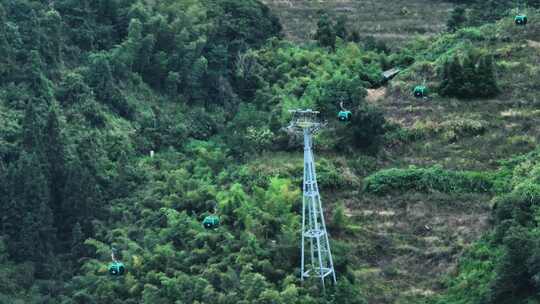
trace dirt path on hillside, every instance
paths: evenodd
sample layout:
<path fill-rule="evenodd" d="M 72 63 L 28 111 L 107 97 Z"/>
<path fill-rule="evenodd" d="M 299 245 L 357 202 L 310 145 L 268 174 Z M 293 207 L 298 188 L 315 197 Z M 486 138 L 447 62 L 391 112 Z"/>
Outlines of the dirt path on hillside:
<path fill-rule="evenodd" d="M 371 102 L 375 102 L 381 99 L 386 95 L 386 91 L 387 91 L 385 87 L 380 87 L 382 88 L 374 89 L 369 89 L 367 90 L 367 94 L 366 101 Z"/>

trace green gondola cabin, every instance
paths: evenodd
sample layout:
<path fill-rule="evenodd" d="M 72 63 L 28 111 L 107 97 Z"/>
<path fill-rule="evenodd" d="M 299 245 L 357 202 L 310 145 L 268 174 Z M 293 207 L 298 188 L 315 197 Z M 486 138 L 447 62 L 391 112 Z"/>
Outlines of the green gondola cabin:
<path fill-rule="evenodd" d="M 218 227 L 219 227 L 219 219 L 218 217 L 214 215 L 211 215 L 204 218 L 203 223 L 204 228 L 209 229 L 214 229 Z"/>
<path fill-rule="evenodd" d="M 115 261 L 116 262 L 112 262 L 109 266 L 109 274 L 113 276 L 120 276 L 124 274 L 125 272 L 125 267 L 123 263 Z"/>
<path fill-rule="evenodd" d="M 527 16 L 525 15 L 520 14 L 515 17 L 515 24 L 518 25 L 523 26 L 527 24 L 528 20 Z"/>
<path fill-rule="evenodd" d="M 416 86 L 414 89 L 413 93 L 415 97 L 419 98 L 426 97 L 428 93 L 427 88 L 424 86 Z"/>
<path fill-rule="evenodd" d="M 352 113 L 349 111 L 340 111 L 338 114 L 338 119 L 343 122 L 350 121 L 352 117 Z"/>

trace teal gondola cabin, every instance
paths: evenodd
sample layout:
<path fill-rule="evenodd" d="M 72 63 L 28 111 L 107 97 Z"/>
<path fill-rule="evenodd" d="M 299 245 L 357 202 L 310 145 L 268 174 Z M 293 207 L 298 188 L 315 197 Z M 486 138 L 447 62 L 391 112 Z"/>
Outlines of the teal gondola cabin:
<path fill-rule="evenodd" d="M 125 267 L 123 263 L 115 261 L 116 262 L 112 262 L 109 266 L 109 274 L 113 276 L 120 276 L 124 274 L 125 272 Z"/>
<path fill-rule="evenodd" d="M 352 113 L 349 111 L 340 111 L 338 114 L 338 119 L 343 122 L 350 121 L 352 117 Z"/>
<path fill-rule="evenodd" d="M 515 24 L 518 25 L 523 26 L 527 24 L 528 20 L 527 16 L 525 15 L 520 14 L 515 17 Z"/>
<path fill-rule="evenodd" d="M 414 89 L 413 93 L 415 97 L 419 98 L 426 97 L 428 93 L 427 88 L 424 86 L 416 86 Z"/>
<path fill-rule="evenodd" d="M 204 228 L 209 229 L 213 229 L 218 227 L 219 225 L 219 219 L 217 216 L 213 215 L 212 215 L 204 218 L 203 223 Z"/>

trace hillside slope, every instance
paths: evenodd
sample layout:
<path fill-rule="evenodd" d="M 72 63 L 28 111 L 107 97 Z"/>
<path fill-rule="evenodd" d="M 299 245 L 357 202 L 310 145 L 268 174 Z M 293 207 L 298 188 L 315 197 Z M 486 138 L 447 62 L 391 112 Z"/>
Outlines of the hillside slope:
<path fill-rule="evenodd" d="M 409 1 L 403 0 L 389 0 L 385 1 L 369 0 L 313 1 L 309 0 L 263 0 L 280 19 L 284 27 L 284 32 L 288 38 L 297 41 L 304 41 L 310 38 L 314 34 L 318 17 L 318 11 L 323 10 L 337 16 L 346 16 L 348 20 L 348 25 L 351 31 L 357 31 L 361 37 L 371 35 L 384 41 L 391 45 L 399 44 L 415 36 L 429 36 L 443 31 L 452 7 L 450 3 L 442 1 L 420 0 Z"/>
<path fill-rule="evenodd" d="M 396 3 L 360 1 L 323 2 L 305 1 L 269 1 L 268 5 L 279 15 L 289 39 L 304 41 L 315 31 L 318 9 L 328 9 L 338 15 L 347 14 L 351 28 L 384 40 L 404 45 L 408 43 L 415 50 L 417 63 L 395 79 L 388 89 L 372 90 L 367 98 L 369 102 L 382 108 L 387 118 L 405 131 L 393 139 L 382 154 L 375 158 L 345 159 L 338 158 L 333 161 L 342 165 L 342 172 L 357 172 L 360 178 L 380 168 L 406 168 L 412 165 L 422 167 L 437 165 L 454 170 L 475 170 L 479 172 L 493 172 L 499 169 L 500 161 L 534 150 L 540 138 L 537 123 L 536 106 L 540 90 L 538 83 L 540 76 L 537 68 L 540 58 L 537 49 L 538 27 L 535 23 L 525 29 L 515 27 L 513 20 L 509 17 L 476 33 L 472 30 L 433 39 L 420 39 L 420 43 L 414 46 L 410 43 L 413 36 L 428 36 L 443 30 L 451 5 L 419 1 Z M 334 194 L 325 202 L 330 206 L 343 203 L 355 232 L 346 238 L 359 246 L 353 254 L 358 258 L 357 281 L 368 294 L 368 303 L 419 303 L 445 292 L 445 279 L 456 270 L 460 256 L 477 240 L 489 230 L 493 194 L 484 194 L 404 193 L 375 196 L 358 191 L 362 187 L 359 183 L 354 190 Z M 469 41 L 476 46 L 484 46 L 489 42 L 490 51 L 497 57 L 497 73 L 502 92 L 496 99 L 463 101 L 441 97 L 436 94 L 425 100 L 414 99 L 409 93 L 415 85 L 425 82 L 435 91 L 439 83 L 437 61 L 455 46 Z M 429 18 L 419 23 L 418 13 L 425 9 Z M 407 17 L 399 7 L 415 12 Z"/>
<path fill-rule="evenodd" d="M 516 27 L 510 17 L 494 24 L 485 26 L 476 33 L 470 29 L 422 41 L 415 63 L 391 83 L 383 96 L 376 91 L 371 102 L 383 108 L 387 118 L 400 126 L 405 132 L 395 137 L 396 141 L 378 159 L 386 168 L 429 167 L 436 165 L 453 170 L 471 170 L 479 172 L 497 172 L 503 160 L 535 150 L 540 139 L 538 125 L 538 104 L 540 72 L 540 53 L 531 40 L 538 36 L 540 28 L 536 23 L 525 29 Z M 411 189 L 405 192 L 391 193 L 375 198 L 364 194 L 362 199 L 351 198 L 348 202 L 350 213 L 368 233 L 383 233 L 385 242 L 379 249 L 374 267 L 360 270 L 361 279 L 369 288 L 386 292 L 375 292 L 388 296 L 394 289 L 397 296 L 388 298 L 372 298 L 373 303 L 419 303 L 437 294 L 444 294 L 446 278 L 459 270 L 459 258 L 477 240 L 488 232 L 493 214 L 492 209 L 494 193 L 469 196 L 456 193 L 443 195 L 437 191 L 426 194 Z M 417 84 L 426 83 L 435 92 L 440 82 L 438 62 L 455 47 L 468 42 L 477 47 L 487 47 L 496 57 L 498 83 L 502 92 L 497 98 L 460 100 L 440 96 L 434 92 L 426 100 L 413 98 L 410 93 Z M 460 293 L 447 303 L 465 298 L 468 289 L 482 289 L 474 282 L 464 278 L 454 286 L 453 295 Z M 477 269 L 470 269 L 462 276 L 473 275 Z M 465 287 L 458 284 L 470 284 Z"/>
<path fill-rule="evenodd" d="M 400 0 L 387 7 L 378 2 L 291 2 L 298 11 L 277 10 L 278 14 L 303 17 L 330 3 L 338 11 L 368 3 L 378 10 L 392 12 L 384 17 L 360 10 L 358 27 L 385 38 L 407 38 L 398 50 L 390 53 L 339 40 L 334 48 L 281 39 L 278 19 L 257 0 L 84 1 L 58 0 L 53 3 L 19 0 L 0 4 L 0 103 L 0 303 L 79 304 L 83 303 L 144 304 L 195 303 L 242 304 L 254 303 L 313 304 L 499 303 L 515 293 L 531 304 L 540 289 L 535 282 L 539 272 L 540 166 L 535 148 L 539 139 L 540 53 L 537 47 L 540 26 L 516 27 L 510 17 L 498 22 L 434 36 L 423 34 L 440 31 L 448 7 L 437 2 L 417 1 L 404 11 Z M 293 108 L 314 108 L 327 123 L 314 140 L 318 176 L 339 283 L 322 292 L 318 281 L 299 282 L 302 163 L 301 143 L 285 131 Z M 483 77 L 457 83 L 475 88 L 487 78 L 497 80 L 489 98 L 454 98 L 442 95 L 442 82 L 463 74 Z M 400 66 L 404 71 L 384 87 L 379 74 L 389 66 Z M 336 120 L 341 103 L 354 113 L 349 123 Z M 418 84 L 429 86 L 428 98 L 414 98 L 410 91 Z M 209 215 L 219 216 L 219 226 L 209 229 L 201 223 Z M 121 276 L 109 271 L 118 259 L 128 270 Z M 419 24 L 421 9 L 431 10 L 429 25 Z M 310 28 L 298 18 L 299 41 Z M 449 75 L 449 62 L 460 72 Z M 513 268 L 520 269 L 518 278 L 511 276 Z M 521 285 L 508 284 L 517 278 Z M 540 14 L 531 12 L 531 21 Z"/>

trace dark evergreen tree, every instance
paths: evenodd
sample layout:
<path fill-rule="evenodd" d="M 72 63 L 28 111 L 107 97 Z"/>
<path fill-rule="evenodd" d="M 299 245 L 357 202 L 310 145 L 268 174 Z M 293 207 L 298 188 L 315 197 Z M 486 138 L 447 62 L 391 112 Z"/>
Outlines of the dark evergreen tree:
<path fill-rule="evenodd" d="M 467 21 L 466 11 L 464 7 L 463 6 L 459 6 L 453 9 L 448 21 L 447 22 L 447 28 L 450 32 L 454 32 L 459 28 L 463 26 Z"/>
<path fill-rule="evenodd" d="M 462 77 L 461 65 L 459 62 L 458 58 L 454 56 L 445 62 L 443 68 L 442 80 L 440 86 L 440 91 L 442 95 L 449 96 L 456 96 L 460 94 L 459 90 L 460 84 L 464 81 Z"/>
<path fill-rule="evenodd" d="M 43 157 L 44 148 L 43 135 L 43 130 L 45 123 L 44 118 L 40 115 L 46 107 L 41 99 L 35 98 L 28 102 L 27 102 L 22 125 L 22 147 L 25 151 L 34 153 L 40 157 Z"/>
<path fill-rule="evenodd" d="M 6 235 L 7 231 L 6 231 L 8 223 L 8 218 L 7 214 L 8 214 L 11 203 L 10 191 L 9 187 L 10 183 L 8 181 L 8 168 L 0 158 L 0 198 L 2 199 L 2 203 L 0 203 L 0 237 Z M 4 245 L 1 240 L 2 245 Z"/>
<path fill-rule="evenodd" d="M 149 34 L 142 39 L 137 58 L 134 64 L 134 70 L 142 74 L 149 69 L 150 64 L 155 45 L 155 35 Z"/>
<path fill-rule="evenodd" d="M 480 96 L 485 97 L 492 97 L 497 95 L 500 91 L 497 83 L 496 78 L 495 68 L 493 62 L 493 57 L 489 55 L 485 55 L 480 58 L 476 72 L 480 79 L 480 83 L 478 87 L 479 92 Z"/>
<path fill-rule="evenodd" d="M 496 271 L 497 275 L 491 286 L 491 292 L 488 298 L 488 303 L 507 304 L 516 303 L 516 299 L 521 298 L 526 298 L 527 295 L 533 295 L 535 290 L 530 277 L 527 266 L 527 261 L 531 253 L 532 243 L 526 228 L 519 225 L 514 225 L 508 231 L 503 241 L 504 253 L 502 260 L 498 263 Z"/>
<path fill-rule="evenodd" d="M 166 91 L 169 95 L 169 96 L 173 97 L 177 95 L 179 90 L 180 77 L 179 73 L 173 72 L 169 72 L 169 73 L 165 82 L 165 85 Z"/>
<path fill-rule="evenodd" d="M 65 219 L 65 215 L 62 209 L 62 191 L 64 187 L 66 170 L 65 166 L 66 158 L 65 145 L 59 121 L 58 113 L 59 109 L 54 104 L 49 111 L 47 122 L 45 126 L 43 137 L 44 143 L 44 153 L 46 169 L 48 170 L 47 175 L 49 183 L 50 195 L 51 195 L 50 206 L 54 212 L 55 221 L 55 227 L 61 228 L 62 224 L 61 224 Z"/>
<path fill-rule="evenodd" d="M 225 79 L 229 72 L 229 68 L 231 65 L 231 57 L 228 53 L 228 50 L 226 44 L 218 44 L 211 46 L 206 55 L 209 63 L 205 72 L 207 78 L 204 83 L 208 92 L 210 98 L 215 99 L 216 103 L 220 104 L 224 104 L 228 101 L 233 98 L 228 89 L 228 85 Z M 242 94 L 241 88 L 237 88 L 239 94 Z M 237 57 L 235 57 L 233 62 L 236 62 Z"/>
<path fill-rule="evenodd" d="M 477 82 L 481 80 L 481 75 L 476 75 L 476 68 L 477 58 L 470 50 L 462 57 L 461 69 L 462 79 L 460 83 L 459 95 L 456 97 L 465 98 L 471 98 L 476 96 L 479 94 L 478 87 L 479 82 Z"/>
<path fill-rule="evenodd" d="M 532 246 L 530 256 L 527 262 L 528 271 L 531 277 L 531 280 L 536 290 L 540 290 L 540 240 L 534 238 L 531 240 Z"/>
<path fill-rule="evenodd" d="M 347 21 L 347 16 L 345 15 L 340 15 L 337 19 L 337 21 L 334 29 L 335 29 L 336 36 L 342 38 L 340 39 L 346 40 L 348 36 Z"/>
<path fill-rule="evenodd" d="M 45 64 L 42 59 L 38 51 L 32 50 L 29 54 L 28 63 L 26 67 L 30 88 L 34 94 L 35 98 L 43 101 L 47 104 L 51 104 L 54 98 L 53 88 L 51 83 L 44 73 L 46 69 Z"/>
<path fill-rule="evenodd" d="M 335 49 L 336 37 L 336 33 L 334 29 L 334 26 L 330 18 L 327 13 L 322 13 L 319 18 L 317 25 L 317 31 L 315 35 L 315 38 L 319 43 L 322 47 L 327 47 L 333 50 Z"/>
<path fill-rule="evenodd" d="M 59 102 L 63 105 L 73 105 L 78 103 L 82 103 L 90 101 L 93 99 L 93 95 L 92 91 L 81 74 L 74 72 L 67 74 L 60 84 L 60 85 L 56 92 L 56 96 Z"/>
<path fill-rule="evenodd" d="M 97 53 L 90 56 L 90 67 L 86 78 L 90 86 L 93 90 L 99 102 L 110 103 L 115 93 L 114 81 L 111 67 L 109 57 L 106 53 Z"/>
<path fill-rule="evenodd" d="M 82 228 L 79 222 L 76 222 L 71 232 L 71 247 L 70 251 L 71 257 L 73 260 L 77 260 L 83 257 L 85 253 L 84 250 L 84 242 L 85 238 L 83 233 Z"/>
<path fill-rule="evenodd" d="M 359 148 L 377 148 L 376 144 L 384 133 L 385 118 L 382 112 L 377 108 L 367 105 L 363 105 L 354 112 L 351 124 L 351 128 L 352 136 L 350 137 L 352 141 L 352 145 Z"/>
<path fill-rule="evenodd" d="M 352 30 L 349 35 L 348 40 L 356 43 L 360 42 L 361 38 L 359 32 L 356 30 Z"/>
<path fill-rule="evenodd" d="M 18 261 L 31 261 L 40 264 L 46 263 L 52 252 L 56 237 L 53 225 L 53 215 L 49 206 L 50 198 L 48 183 L 45 176 L 43 166 L 36 154 L 23 152 L 15 165 L 10 170 L 9 178 L 11 192 L 9 206 L 7 211 L 8 233 L 10 240 L 10 254 Z"/>
<path fill-rule="evenodd" d="M 63 21 L 58 11 L 52 9 L 47 11 L 41 19 L 40 17 L 40 24 L 43 30 L 40 32 L 42 36 L 39 42 L 40 48 L 40 52 L 44 57 L 46 62 L 49 62 L 54 65 L 57 65 L 62 62 L 62 48 L 64 44 L 63 39 Z"/>
<path fill-rule="evenodd" d="M 1 2 L 0 5 L 0 53 L 3 56 L 0 56 L 0 82 L 5 82 L 9 79 L 14 79 L 13 75 L 15 67 L 15 60 L 16 50 L 13 46 L 14 42 L 20 42 L 20 37 L 18 31 L 14 28 L 9 28 L 7 22 L 8 22 L 7 13 Z M 15 45 L 15 47 L 20 47 L 20 45 Z"/>
<path fill-rule="evenodd" d="M 491 56 L 486 54 L 479 54 L 470 49 L 462 58 L 462 63 L 460 63 L 460 58 L 456 55 L 453 56 L 444 63 L 442 74 L 442 78 L 439 89 L 441 95 L 467 99 L 478 97 L 483 98 L 491 97 L 495 96 L 499 93 L 499 89 L 496 80 L 493 62 Z"/>
<path fill-rule="evenodd" d="M 188 75 L 186 80 L 186 84 L 191 88 L 189 92 L 190 100 L 197 102 L 201 102 L 206 100 L 206 93 L 204 83 L 205 85 L 206 72 L 208 68 L 208 60 L 204 57 L 200 57 L 192 64 L 191 71 Z"/>
<path fill-rule="evenodd" d="M 107 49 L 120 42 L 123 37 L 127 34 L 127 29 L 129 21 L 119 15 L 119 11 L 123 9 L 126 10 L 133 1 L 84 0 L 60 0 L 54 2 L 54 6 L 60 13 L 67 25 L 66 29 L 71 41 L 79 48 L 85 51 Z"/>
<path fill-rule="evenodd" d="M 62 209 L 64 218 L 62 222 L 63 226 L 62 231 L 71 231 L 77 222 L 80 224 L 85 235 L 92 235 L 93 229 L 92 220 L 102 215 L 101 191 L 95 176 L 95 172 L 77 158 L 68 163 L 66 183 L 62 193 L 63 201 Z"/>

